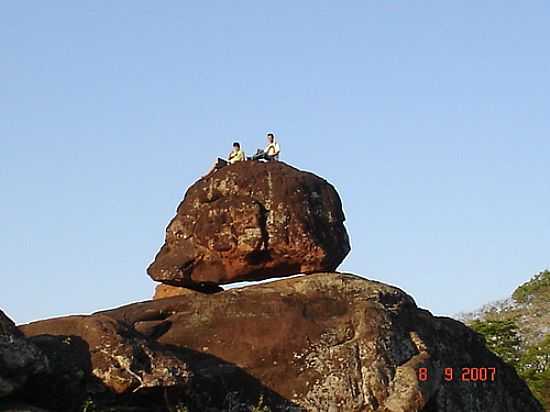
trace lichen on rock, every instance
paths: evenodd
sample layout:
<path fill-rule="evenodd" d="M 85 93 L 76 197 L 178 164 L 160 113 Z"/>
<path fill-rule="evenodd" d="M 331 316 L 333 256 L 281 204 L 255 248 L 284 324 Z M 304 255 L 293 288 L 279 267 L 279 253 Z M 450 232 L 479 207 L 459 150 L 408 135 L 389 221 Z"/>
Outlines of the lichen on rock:
<path fill-rule="evenodd" d="M 273 277 L 282 277 L 296 274 L 335 270 L 350 250 L 349 240 L 344 224 L 345 219 L 340 198 L 333 186 L 323 179 L 310 173 L 301 171 L 280 162 L 242 162 L 224 168 L 200 180 L 190 187 L 178 208 L 177 213 L 166 229 L 166 241 L 147 271 L 151 277 L 160 282 L 177 286 L 194 286 L 230 283 L 242 280 L 258 280 Z"/>

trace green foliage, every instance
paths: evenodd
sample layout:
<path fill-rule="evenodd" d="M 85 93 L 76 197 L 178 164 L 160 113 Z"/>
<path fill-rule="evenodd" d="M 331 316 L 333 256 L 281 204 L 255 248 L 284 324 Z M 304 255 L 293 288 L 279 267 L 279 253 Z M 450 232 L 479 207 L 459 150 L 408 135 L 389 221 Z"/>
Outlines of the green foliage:
<path fill-rule="evenodd" d="M 550 334 L 546 335 L 544 339 L 537 344 L 522 349 L 517 327 L 513 320 L 475 320 L 469 325 L 472 329 L 484 336 L 488 347 L 505 361 L 515 367 L 518 373 L 526 382 L 530 388 L 534 396 L 537 397 L 544 407 L 550 410 Z"/>
<path fill-rule="evenodd" d="M 97 408 L 94 402 L 90 399 L 86 399 L 82 405 L 81 408 L 81 412 L 97 412 Z"/>
<path fill-rule="evenodd" d="M 540 342 L 526 349 L 522 356 L 518 369 L 519 374 L 528 384 L 532 392 L 541 402 L 547 410 L 550 410 L 550 333 Z"/>
<path fill-rule="evenodd" d="M 518 332 L 518 328 L 514 321 L 510 320 L 488 320 L 484 321 L 478 320 L 474 320 L 469 326 L 484 337 L 488 348 L 498 355 L 506 362 L 513 366 L 517 366 L 521 356 L 520 352 L 521 342 Z"/>
<path fill-rule="evenodd" d="M 513 294 L 513 298 L 518 302 L 522 303 L 526 303 L 535 296 L 539 294 L 542 294 L 541 298 L 545 299 L 546 301 L 550 300 L 550 273 L 549 269 L 539 273 L 534 278 L 517 288 Z"/>

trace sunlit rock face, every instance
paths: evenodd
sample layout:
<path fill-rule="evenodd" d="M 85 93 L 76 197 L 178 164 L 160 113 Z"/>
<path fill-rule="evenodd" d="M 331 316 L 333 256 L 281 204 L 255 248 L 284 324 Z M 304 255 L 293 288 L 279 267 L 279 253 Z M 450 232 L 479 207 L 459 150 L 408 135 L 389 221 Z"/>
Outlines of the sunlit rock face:
<path fill-rule="evenodd" d="M 166 241 L 148 269 L 148 273 L 154 280 L 177 286 L 196 287 L 229 283 L 244 280 L 258 280 L 274 277 L 283 277 L 296 274 L 335 270 L 350 251 L 350 243 L 344 224 L 345 219 L 340 198 L 333 186 L 323 179 L 311 173 L 300 171 L 281 162 L 270 162 L 266 163 L 247 161 L 226 167 L 203 178 L 190 187 L 178 208 L 177 213 L 166 229 Z"/>
<path fill-rule="evenodd" d="M 332 411 L 361 412 L 371 411 L 476 412 L 539 412 L 543 410 L 513 369 L 487 349 L 481 337 L 461 323 L 448 318 L 436 317 L 417 307 L 413 299 L 398 288 L 349 274 L 317 273 L 212 294 L 194 293 L 129 305 L 95 315 L 121 323 L 163 346 L 182 351 L 194 376 L 190 382 L 193 404 L 200 404 L 208 396 L 207 405 L 225 412 L 228 394 L 234 394 L 233 403 L 253 406 L 261 395 L 272 411 Z"/>

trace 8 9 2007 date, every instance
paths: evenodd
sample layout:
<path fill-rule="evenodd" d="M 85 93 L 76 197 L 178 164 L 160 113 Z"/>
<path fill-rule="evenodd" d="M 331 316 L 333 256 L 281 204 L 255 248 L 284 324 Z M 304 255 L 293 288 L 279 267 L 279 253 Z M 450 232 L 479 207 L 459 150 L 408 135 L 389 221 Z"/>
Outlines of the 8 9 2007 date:
<path fill-rule="evenodd" d="M 444 380 L 448 382 L 452 381 L 471 382 L 495 382 L 497 375 L 497 369 L 493 367 L 466 367 L 458 369 L 452 368 L 444 368 L 442 372 Z M 419 368 L 417 372 L 418 380 L 424 382 L 433 378 L 430 374 L 430 370 L 427 368 Z"/>

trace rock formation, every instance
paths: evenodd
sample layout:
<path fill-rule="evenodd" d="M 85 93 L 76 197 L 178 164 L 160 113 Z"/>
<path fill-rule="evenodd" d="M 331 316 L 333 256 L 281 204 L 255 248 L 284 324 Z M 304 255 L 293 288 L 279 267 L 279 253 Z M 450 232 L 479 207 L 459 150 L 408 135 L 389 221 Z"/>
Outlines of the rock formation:
<path fill-rule="evenodd" d="M 123 322 L 119 322 L 107 316 L 73 316 L 43 321 L 24 326 L 20 329 L 49 356 L 55 377 L 34 381 L 32 400 L 56 410 L 72 410 L 80 405 L 85 399 L 88 393 L 109 393 L 117 395 L 126 395 L 140 391 L 161 391 L 167 388 L 184 388 L 188 382 L 191 374 L 181 355 L 169 348 L 148 339 L 141 333 L 140 324 L 135 324 L 130 328 Z M 53 399 L 48 396 L 52 392 L 58 392 L 57 396 Z"/>
<path fill-rule="evenodd" d="M 153 299 L 161 299 L 170 297 L 187 295 L 191 297 L 198 293 L 215 293 L 223 291 L 224 289 L 218 286 L 212 286 L 206 289 L 201 289 L 200 292 L 184 287 L 180 287 L 163 284 L 159 284 L 155 289 Z"/>
<path fill-rule="evenodd" d="M 96 347 L 80 325 L 100 323 L 116 326 L 108 328 L 113 335 L 122 330 L 180 352 L 192 371 L 185 402 L 190 411 L 202 411 L 207 405 L 221 411 L 231 410 L 228 405 L 241 405 L 243 411 L 257 403 L 260 395 L 272 411 L 422 411 L 426 412 L 485 411 L 514 412 L 543 411 L 514 370 L 489 351 L 480 337 L 462 324 L 451 319 L 434 317 L 427 311 L 417 308 L 412 298 L 399 289 L 352 275 L 332 273 L 321 273 L 207 295 L 200 293 L 134 304 L 87 317 L 60 319 L 34 323 L 21 328 L 29 337 L 43 334 L 80 335 L 92 348 Z M 466 381 L 466 368 L 493 370 L 484 380 Z M 444 370 L 452 367 L 453 378 L 446 382 Z"/>
<path fill-rule="evenodd" d="M 177 209 L 177 214 L 166 229 L 166 242 L 147 271 L 153 279 L 170 285 L 196 287 L 228 283 L 243 280 L 256 280 L 293 274 L 335 270 L 349 252 L 350 247 L 347 233 L 343 224 L 345 220 L 340 199 L 334 188 L 326 181 L 310 173 L 300 171 L 281 162 L 241 162 L 222 169 L 201 179 L 188 190 L 183 201 Z"/>
<path fill-rule="evenodd" d="M 487 349 L 481 337 L 458 321 L 434 316 L 417 307 L 413 299 L 399 289 L 350 274 L 332 273 L 350 251 L 340 199 L 334 188 L 323 179 L 281 163 L 244 162 L 223 168 L 192 185 L 167 229 L 166 242 L 147 271 L 153 279 L 164 283 L 156 288 L 155 299 L 89 315 L 51 319 L 20 326 L 20 331 L 0 313 L 0 395 L 58 412 L 106 411 L 197 412 L 245 411 L 386 412 L 542 412 L 542 408 L 513 369 Z M 232 282 L 290 276 L 299 273 L 307 275 L 225 291 L 218 285 Z"/>
<path fill-rule="evenodd" d="M 11 395 L 19 390 L 35 375 L 49 372 L 49 366 L 46 358 L 39 348 L 24 338 L 20 331 L 16 328 L 14 323 L 0 310 L 0 399 Z"/>

